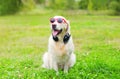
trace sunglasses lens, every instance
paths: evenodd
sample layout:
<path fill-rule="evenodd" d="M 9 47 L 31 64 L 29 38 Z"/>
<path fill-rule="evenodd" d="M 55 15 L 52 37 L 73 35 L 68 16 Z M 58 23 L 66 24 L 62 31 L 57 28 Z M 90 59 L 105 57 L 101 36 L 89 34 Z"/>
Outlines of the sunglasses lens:
<path fill-rule="evenodd" d="M 62 21 L 62 18 L 58 18 L 57 22 L 60 23 L 62 23 L 63 19 Z"/>
<path fill-rule="evenodd" d="M 51 23 L 54 23 L 55 21 L 54 17 L 53 19 L 52 17 L 50 20 Z"/>

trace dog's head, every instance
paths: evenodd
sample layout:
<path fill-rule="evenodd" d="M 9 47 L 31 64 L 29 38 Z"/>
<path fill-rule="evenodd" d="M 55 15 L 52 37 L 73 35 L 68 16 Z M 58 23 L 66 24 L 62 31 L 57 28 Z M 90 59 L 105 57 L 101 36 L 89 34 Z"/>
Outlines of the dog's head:
<path fill-rule="evenodd" d="M 60 16 L 56 16 L 50 19 L 50 26 L 52 31 L 52 35 L 55 37 L 61 34 L 63 34 L 67 32 L 69 27 L 69 23 L 64 17 Z"/>

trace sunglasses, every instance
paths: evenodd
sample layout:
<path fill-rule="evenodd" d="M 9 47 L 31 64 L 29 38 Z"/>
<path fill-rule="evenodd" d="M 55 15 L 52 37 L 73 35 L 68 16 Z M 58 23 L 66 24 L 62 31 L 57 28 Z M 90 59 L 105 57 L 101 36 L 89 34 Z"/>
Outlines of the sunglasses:
<path fill-rule="evenodd" d="M 63 23 L 61 22 L 67 23 L 65 19 L 61 18 L 52 18 L 51 17 L 50 22 L 53 23 L 56 21 L 59 23 Z"/>

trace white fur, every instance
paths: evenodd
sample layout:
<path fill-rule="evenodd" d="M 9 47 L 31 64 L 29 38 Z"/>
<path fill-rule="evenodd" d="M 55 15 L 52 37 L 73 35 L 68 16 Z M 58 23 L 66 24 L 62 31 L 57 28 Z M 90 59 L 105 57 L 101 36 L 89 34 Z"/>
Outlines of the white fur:
<path fill-rule="evenodd" d="M 69 23 L 64 17 L 60 16 L 56 16 L 53 18 L 60 18 L 58 17 L 64 18 L 67 22 L 68 24 L 68 29 L 66 32 L 64 29 L 61 34 L 58 35 L 59 41 L 57 42 L 54 41 L 52 35 L 50 36 L 49 41 L 48 48 L 48 52 L 46 52 L 43 56 L 43 65 L 41 65 L 45 68 L 50 69 L 54 69 L 58 74 L 58 69 L 63 69 L 65 73 L 67 73 L 69 68 L 73 66 L 74 65 L 76 61 L 76 57 L 74 53 L 74 47 L 72 39 L 72 35 L 69 40 L 65 45 L 63 42 L 63 38 L 67 31 L 68 32 L 70 35 L 70 27 Z M 56 22 L 53 24 L 57 24 L 57 29 L 62 29 L 60 28 L 65 29 L 66 29 L 67 25 L 67 24 L 63 23 L 61 23 L 61 24 Z M 50 24 L 51 28 L 52 30 L 52 27 Z"/>

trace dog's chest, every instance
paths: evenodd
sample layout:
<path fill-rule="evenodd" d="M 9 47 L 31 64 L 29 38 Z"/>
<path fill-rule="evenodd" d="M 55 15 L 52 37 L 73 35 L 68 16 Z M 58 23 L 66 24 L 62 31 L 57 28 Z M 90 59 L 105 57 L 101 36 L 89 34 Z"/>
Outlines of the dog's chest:
<path fill-rule="evenodd" d="M 54 50 L 56 51 L 54 51 L 57 55 L 62 56 L 67 55 L 67 51 L 66 46 L 64 43 L 56 43 L 54 47 Z"/>

